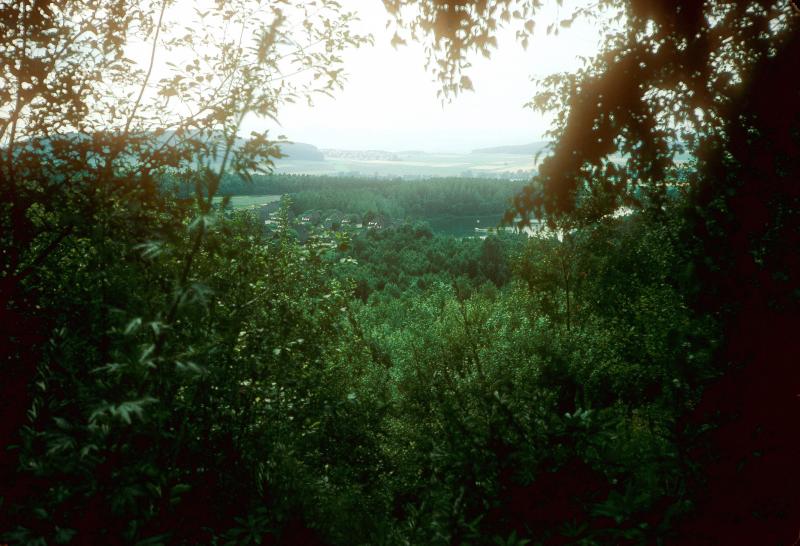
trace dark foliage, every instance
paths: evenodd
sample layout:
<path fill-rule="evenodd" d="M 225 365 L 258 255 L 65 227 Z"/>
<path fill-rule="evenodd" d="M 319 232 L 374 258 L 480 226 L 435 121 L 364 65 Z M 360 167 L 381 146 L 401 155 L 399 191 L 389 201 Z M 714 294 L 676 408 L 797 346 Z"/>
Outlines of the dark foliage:
<path fill-rule="evenodd" d="M 349 30 L 350 17 L 334 2 L 261 4 L 244 0 L 212 3 L 196 35 L 159 39 L 168 3 L 113 2 L 102 7 L 78 0 L 60 3 L 21 1 L 0 7 L 0 105 L 0 340 L 0 538 L 15 544 L 755 544 L 791 544 L 800 526 L 796 426 L 798 414 L 798 178 L 800 174 L 800 44 L 797 10 L 787 1 L 652 2 L 605 0 L 597 6 L 626 16 L 619 30 L 610 31 L 604 52 L 577 74 L 551 77 L 536 105 L 557 110 L 554 146 L 536 178 L 516 196 L 508 220 L 540 215 L 550 226 L 529 237 L 503 233 L 482 239 L 452 239 L 414 222 L 349 235 L 293 225 L 290 210 L 339 209 L 368 219 L 496 211 L 516 189 L 513 183 L 473 180 L 402 182 L 252 176 L 277 155 L 277 144 L 258 134 L 241 147 L 236 137 L 246 115 L 274 116 L 280 104 L 333 90 L 339 83 L 339 49 L 365 42 Z M 491 50 L 498 23 L 516 20 L 522 41 L 533 29 L 537 2 L 422 0 L 412 18 L 417 38 L 427 42 L 446 94 L 467 88 L 466 52 Z M 199 60 L 150 85 L 151 69 L 133 71 L 123 52 L 134 31 L 157 49 L 187 54 L 198 40 L 208 46 L 212 71 Z M 216 194 L 241 190 L 248 179 L 252 193 L 294 193 L 269 231 L 254 214 L 217 207 Z M 293 64 L 311 72 L 311 82 L 266 84 Z M 192 116 L 170 118 L 169 100 L 188 106 Z M 384 2 L 402 21 L 409 0 Z M 243 37 L 239 44 L 217 39 L 233 25 Z M 301 38 L 324 51 L 286 48 Z M 676 164 L 679 147 L 690 151 L 692 164 Z M 308 24 L 287 31 L 291 11 Z"/>
<path fill-rule="evenodd" d="M 550 89 L 536 96 L 534 107 L 559 111 L 553 135 L 557 143 L 530 187 L 516 197 L 514 214 L 544 214 L 552 224 L 593 221 L 620 205 L 641 203 L 634 188 L 643 188 L 657 210 L 677 154 L 685 149 L 697 159 L 696 169 L 687 181 L 693 209 L 686 236 L 696 245 L 692 259 L 700 283 L 694 305 L 698 313 L 720 317 L 725 323 L 725 344 L 715 358 L 728 373 L 709 393 L 693 424 L 707 423 L 711 413 L 718 412 L 721 429 L 713 434 L 715 459 L 703 459 L 708 479 L 701 487 L 706 498 L 685 535 L 700 544 L 789 543 L 797 537 L 800 505 L 790 483 L 796 480 L 800 443 L 791 432 L 800 417 L 797 394 L 800 383 L 800 369 L 786 359 L 798 351 L 794 337 L 785 335 L 800 325 L 798 310 L 797 241 L 800 228 L 797 213 L 800 119 L 800 73 L 797 69 L 800 12 L 795 3 L 779 0 L 728 0 L 671 2 L 610 0 L 597 5 L 623 17 L 624 25 L 607 36 L 605 50 L 579 73 L 549 78 Z M 513 19 L 529 33 L 532 3 L 511 0 L 454 2 L 428 0 L 414 18 L 415 27 L 432 36 L 432 54 L 443 61 L 439 72 L 445 91 L 458 90 L 467 51 L 491 49 L 497 23 Z M 568 26 L 577 17 L 594 16 L 581 8 L 548 30 Z M 404 1 L 386 3 L 402 20 Z M 612 161 L 612 153 L 627 157 L 623 167 Z"/>

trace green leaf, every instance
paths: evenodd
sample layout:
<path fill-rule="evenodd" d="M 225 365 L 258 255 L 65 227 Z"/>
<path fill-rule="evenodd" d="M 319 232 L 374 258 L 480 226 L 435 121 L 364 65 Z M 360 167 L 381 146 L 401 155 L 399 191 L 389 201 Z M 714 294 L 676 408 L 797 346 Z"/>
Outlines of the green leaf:
<path fill-rule="evenodd" d="M 66 544 L 70 542 L 72 538 L 77 532 L 73 529 L 56 527 L 56 531 L 54 537 L 54 541 L 58 544 Z"/>
<path fill-rule="evenodd" d="M 129 322 L 126 327 L 124 331 L 124 335 L 129 335 L 139 329 L 142 323 L 142 319 L 140 317 L 136 317 Z"/>

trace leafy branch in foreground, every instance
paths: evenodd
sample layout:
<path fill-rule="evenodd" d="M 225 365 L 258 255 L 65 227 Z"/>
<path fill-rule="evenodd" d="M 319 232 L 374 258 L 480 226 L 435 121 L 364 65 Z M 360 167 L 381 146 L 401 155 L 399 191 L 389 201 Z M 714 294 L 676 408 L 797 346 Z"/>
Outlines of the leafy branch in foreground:
<path fill-rule="evenodd" d="M 336 287 L 328 288 L 318 260 L 286 239 L 270 243 L 248 218 L 226 219 L 211 205 L 225 172 L 268 170 L 278 150 L 264 132 L 241 145 L 237 136 L 247 117 L 275 118 L 283 103 L 337 90 L 344 80 L 339 51 L 367 41 L 350 29 L 354 17 L 330 1 L 265 3 L 243 0 L 200 4 L 120 0 L 104 3 L 77 0 L 59 3 L 22 1 L 0 7 L 2 54 L 0 109 L 0 309 L 3 315 L 2 395 L 13 403 L 4 406 L 0 529 L 10 541 L 25 543 L 84 541 L 100 543 L 207 539 L 234 525 L 234 518 L 263 492 L 254 464 L 234 461 L 257 425 L 272 427 L 262 413 L 275 406 L 286 427 L 296 427 L 285 406 L 301 407 L 299 400 L 325 372 L 322 358 L 337 327 Z M 181 200 L 161 187 L 166 173 L 196 189 L 193 200 Z M 222 465 L 240 468 L 242 490 L 217 482 L 209 471 Z M 245 395 L 260 365 L 268 394 Z M 257 293 L 267 302 L 255 312 L 234 304 Z M 235 347 L 249 335 L 262 340 L 257 351 L 243 354 Z M 301 346 L 285 348 L 289 334 L 296 329 L 312 337 Z M 202 512 L 200 506 L 219 508 L 233 494 L 241 494 L 242 506 Z M 126 56 L 137 45 L 148 53 L 141 68 Z M 265 501 L 292 513 L 284 496 Z M 278 449 L 295 451 L 288 429 Z M 299 431 L 309 422 L 326 422 L 323 417 L 296 420 Z M 181 523 L 187 513 L 199 518 L 200 526 Z M 300 373 L 274 375 L 283 365 Z M 309 304 L 319 311 L 311 317 L 304 311 Z M 280 524 L 280 508 L 270 523 Z M 327 307 L 315 301 L 327 294 Z"/>

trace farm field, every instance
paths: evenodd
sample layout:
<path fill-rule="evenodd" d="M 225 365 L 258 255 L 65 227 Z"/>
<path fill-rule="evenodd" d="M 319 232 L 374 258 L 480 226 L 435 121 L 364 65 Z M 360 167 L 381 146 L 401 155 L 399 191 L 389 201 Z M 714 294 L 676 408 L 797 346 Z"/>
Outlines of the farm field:
<path fill-rule="evenodd" d="M 390 176 L 412 177 L 417 176 L 460 176 L 464 175 L 512 178 L 516 177 L 527 178 L 536 165 L 533 155 L 481 153 L 455 154 L 415 152 L 396 152 L 397 160 L 374 160 L 346 158 L 327 158 L 323 161 L 296 160 L 286 159 L 277 162 L 275 172 L 285 174 L 346 175 L 357 175 L 385 177 Z"/>
<path fill-rule="evenodd" d="M 231 206 L 235 209 L 245 209 L 252 208 L 278 201 L 279 201 L 282 195 L 236 195 L 231 197 Z M 218 196 L 214 198 L 214 203 L 220 203 L 224 197 Z"/>

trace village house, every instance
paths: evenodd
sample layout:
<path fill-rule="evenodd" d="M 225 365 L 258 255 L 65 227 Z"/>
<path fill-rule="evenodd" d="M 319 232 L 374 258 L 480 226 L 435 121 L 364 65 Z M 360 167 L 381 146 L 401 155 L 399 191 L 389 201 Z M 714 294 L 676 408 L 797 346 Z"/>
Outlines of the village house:
<path fill-rule="evenodd" d="M 321 217 L 320 211 L 306 211 L 300 215 L 301 222 L 306 223 L 312 224 L 316 225 L 320 223 Z"/>

